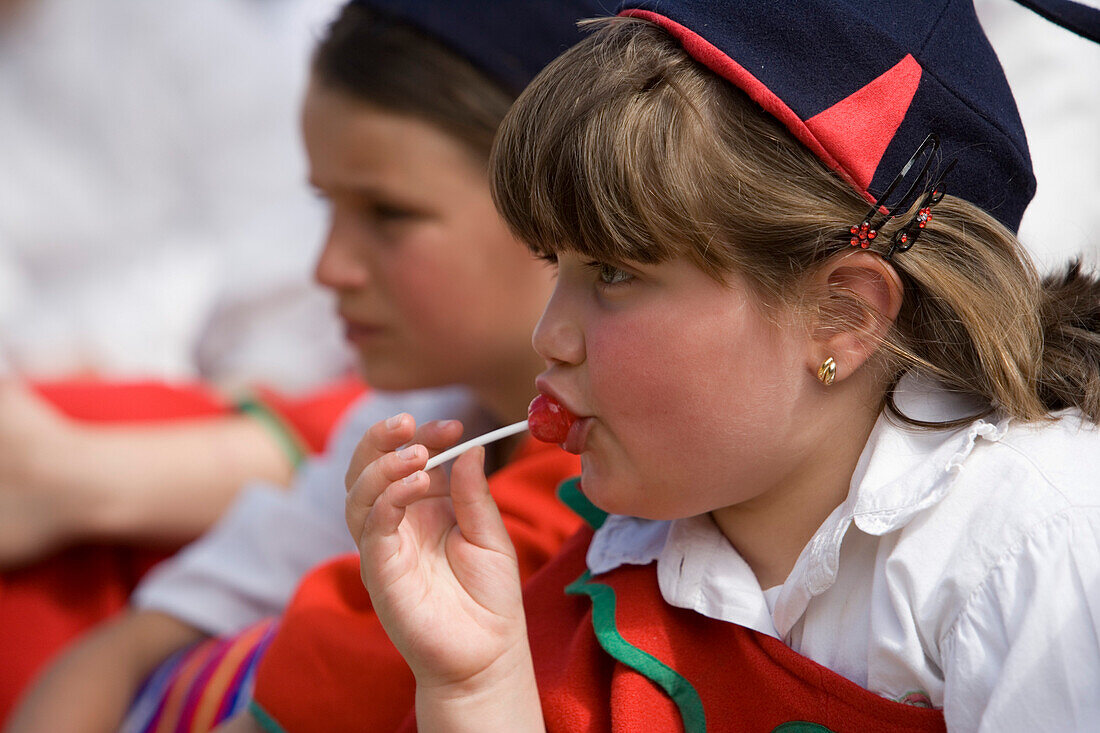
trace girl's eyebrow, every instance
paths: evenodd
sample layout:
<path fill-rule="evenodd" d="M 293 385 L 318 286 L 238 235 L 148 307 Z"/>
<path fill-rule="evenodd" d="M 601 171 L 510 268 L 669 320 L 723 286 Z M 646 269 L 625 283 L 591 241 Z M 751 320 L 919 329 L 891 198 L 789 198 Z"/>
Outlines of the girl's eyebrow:
<path fill-rule="evenodd" d="M 371 181 L 353 182 L 325 185 L 311 177 L 308 180 L 308 185 L 317 192 L 328 195 L 342 195 L 367 198 L 412 207 L 418 206 L 416 200 L 402 192 L 385 187 Z"/>
<path fill-rule="evenodd" d="M 368 183 L 336 184 L 323 184 L 311 176 L 307 182 L 310 187 L 315 190 L 320 192 L 339 193 L 347 193 L 369 195 L 375 195 L 382 192 L 377 185 Z"/>

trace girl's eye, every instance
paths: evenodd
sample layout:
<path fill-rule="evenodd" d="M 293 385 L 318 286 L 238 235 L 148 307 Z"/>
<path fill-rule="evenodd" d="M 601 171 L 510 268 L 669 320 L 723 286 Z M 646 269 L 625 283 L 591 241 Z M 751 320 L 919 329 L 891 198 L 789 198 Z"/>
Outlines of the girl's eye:
<path fill-rule="evenodd" d="M 397 222 L 413 218 L 415 214 L 408 210 L 393 206 L 382 204 L 377 204 L 372 207 L 372 214 L 377 221 L 382 222 Z"/>
<path fill-rule="evenodd" d="M 628 272 L 609 264 L 601 262 L 593 262 L 589 265 L 596 271 L 597 278 L 603 285 L 614 285 L 626 283 L 632 280 L 634 276 Z"/>

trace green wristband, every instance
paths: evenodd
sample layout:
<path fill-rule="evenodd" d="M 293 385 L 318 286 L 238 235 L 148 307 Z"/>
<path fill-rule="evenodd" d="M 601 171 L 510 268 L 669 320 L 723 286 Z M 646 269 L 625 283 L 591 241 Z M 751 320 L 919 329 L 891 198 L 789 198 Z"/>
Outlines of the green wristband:
<path fill-rule="evenodd" d="M 293 467 L 297 468 L 305 459 L 307 455 L 307 448 L 297 434 L 268 406 L 260 400 L 254 397 L 249 397 L 236 402 L 237 411 L 254 419 L 264 426 L 275 439 L 280 448 L 288 459 Z"/>

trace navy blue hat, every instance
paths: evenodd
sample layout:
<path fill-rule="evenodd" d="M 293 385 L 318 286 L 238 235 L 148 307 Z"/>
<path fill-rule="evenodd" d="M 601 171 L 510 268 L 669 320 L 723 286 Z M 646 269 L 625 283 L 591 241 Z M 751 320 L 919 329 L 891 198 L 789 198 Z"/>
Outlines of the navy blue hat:
<path fill-rule="evenodd" d="M 979 205 L 1015 232 L 1036 187 L 1022 123 L 1002 69 L 976 17 L 971 0 L 747 0 L 725 3 L 708 0 L 629 0 L 620 4 L 619 14 L 647 19 L 670 32 L 693 58 L 732 83 L 779 120 L 805 145 L 872 203 L 885 190 L 929 133 L 939 134 L 941 160 L 959 160 L 946 182 L 948 192 Z M 1075 5 L 1061 0 L 1059 10 Z"/>
<path fill-rule="evenodd" d="M 353 0 L 352 4 L 363 5 L 421 30 L 469 61 L 489 76 L 516 94 L 549 62 L 581 38 L 576 22 L 582 19 L 606 14 L 608 4 L 592 0 Z"/>

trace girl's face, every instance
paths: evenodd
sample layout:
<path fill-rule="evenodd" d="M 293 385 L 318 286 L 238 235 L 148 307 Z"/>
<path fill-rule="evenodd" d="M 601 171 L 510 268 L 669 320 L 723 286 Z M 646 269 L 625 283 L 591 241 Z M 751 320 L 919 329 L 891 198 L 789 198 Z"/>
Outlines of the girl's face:
<path fill-rule="evenodd" d="M 303 130 L 312 184 L 331 204 L 329 233 L 315 271 L 318 282 L 335 292 L 348 339 L 359 352 L 367 382 L 381 389 L 408 389 L 450 384 L 485 385 L 519 371 L 530 395 L 530 379 L 540 363 L 530 346 L 530 332 L 552 288 L 552 272 L 514 240 L 492 206 L 484 162 L 476 160 L 463 144 L 426 122 L 376 109 L 314 80 L 303 107 Z"/>
<path fill-rule="evenodd" d="M 813 447 L 799 426 L 804 419 L 798 408 L 804 394 L 816 384 L 805 368 L 808 338 L 803 329 L 776 323 L 757 310 L 750 292 L 734 277 L 726 284 L 716 282 L 684 259 L 658 265 L 593 264 L 565 252 L 558 257 L 558 283 L 534 334 L 535 348 L 549 363 L 538 384 L 580 417 L 565 447 L 582 455 L 584 493 L 597 505 L 608 512 L 660 519 L 686 517 L 746 502 L 791 479 Z"/>

